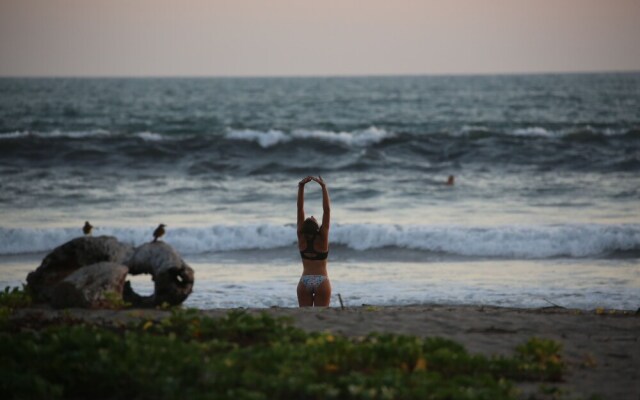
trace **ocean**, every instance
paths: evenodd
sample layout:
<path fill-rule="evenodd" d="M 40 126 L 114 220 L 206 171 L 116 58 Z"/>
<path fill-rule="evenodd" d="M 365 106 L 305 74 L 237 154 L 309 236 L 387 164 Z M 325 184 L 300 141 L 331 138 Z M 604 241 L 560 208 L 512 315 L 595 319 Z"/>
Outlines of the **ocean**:
<path fill-rule="evenodd" d="M 136 246 L 149 240 L 158 223 L 168 224 L 165 241 L 175 247 L 196 272 L 196 284 L 185 305 L 196 308 L 298 306 L 295 291 L 301 270 L 295 232 L 297 182 L 306 175 L 321 175 L 327 183 L 332 201 L 329 268 L 336 307 L 339 292 L 346 305 L 461 304 L 536 307 L 555 305 L 585 309 L 598 307 L 636 310 L 640 305 L 640 73 L 533 75 L 273 78 L 84 78 L 0 79 L 0 287 L 20 285 L 48 251 L 79 235 L 86 219 L 95 226 L 94 235 L 113 235 Z M 306 204 L 307 215 L 322 216 L 320 187 L 309 183 Z M 150 276 L 133 277 L 133 287 L 144 294 L 153 291 Z M 449 175 L 455 175 L 454 186 L 444 185 Z"/>

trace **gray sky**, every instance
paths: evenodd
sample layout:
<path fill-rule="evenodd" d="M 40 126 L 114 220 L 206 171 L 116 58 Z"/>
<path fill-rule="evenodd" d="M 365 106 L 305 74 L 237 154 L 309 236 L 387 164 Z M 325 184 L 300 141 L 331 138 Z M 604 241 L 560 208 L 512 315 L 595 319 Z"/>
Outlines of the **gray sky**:
<path fill-rule="evenodd" d="M 602 71 L 640 70 L 640 0 L 225 0 L 0 0 L 0 76 L 229 76 L 318 75 L 430 74 Z"/>

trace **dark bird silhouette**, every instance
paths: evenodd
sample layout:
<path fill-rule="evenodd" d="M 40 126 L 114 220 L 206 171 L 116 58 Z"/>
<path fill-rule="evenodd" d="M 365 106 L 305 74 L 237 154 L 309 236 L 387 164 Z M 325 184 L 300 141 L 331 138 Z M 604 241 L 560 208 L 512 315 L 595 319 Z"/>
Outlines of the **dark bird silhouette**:
<path fill-rule="evenodd" d="M 93 226 L 87 221 L 85 221 L 85 223 L 82 229 L 85 236 L 86 235 L 91 235 L 92 230 Z"/>
<path fill-rule="evenodd" d="M 154 230 L 153 234 L 154 238 L 153 242 L 155 242 L 161 237 L 165 234 L 165 229 L 163 228 L 167 225 L 163 224 L 161 224 Z"/>

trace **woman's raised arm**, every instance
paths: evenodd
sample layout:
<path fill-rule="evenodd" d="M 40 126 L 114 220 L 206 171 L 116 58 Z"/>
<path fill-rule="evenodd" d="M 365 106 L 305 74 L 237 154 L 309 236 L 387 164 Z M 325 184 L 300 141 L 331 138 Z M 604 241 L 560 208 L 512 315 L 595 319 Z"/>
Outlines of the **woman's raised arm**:
<path fill-rule="evenodd" d="M 322 224 L 321 229 L 328 233 L 330 225 L 330 199 L 329 195 L 328 190 L 324 181 L 320 175 L 318 178 L 311 178 L 320 185 L 322 189 L 323 201 L 323 213 Z"/>
<path fill-rule="evenodd" d="M 304 188 L 305 184 L 312 180 L 312 177 L 308 176 L 299 182 L 298 190 L 297 207 L 297 230 L 300 232 L 301 226 L 305 219 L 304 204 Z"/>

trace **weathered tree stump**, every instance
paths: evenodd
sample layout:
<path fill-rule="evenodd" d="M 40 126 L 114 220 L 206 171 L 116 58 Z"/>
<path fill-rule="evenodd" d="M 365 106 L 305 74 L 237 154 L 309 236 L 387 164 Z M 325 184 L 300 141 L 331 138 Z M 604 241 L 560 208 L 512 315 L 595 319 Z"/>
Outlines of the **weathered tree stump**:
<path fill-rule="evenodd" d="M 108 262 L 100 262 L 79 269 L 69 275 L 54 287 L 51 303 L 55 308 L 108 308 L 114 306 L 114 301 L 122 300 L 122 296 L 124 284 L 129 268 L 124 265 Z"/>
<path fill-rule="evenodd" d="M 56 285 L 62 281 L 68 276 L 81 268 L 101 262 L 109 262 L 119 264 L 125 264 L 133 252 L 133 247 L 118 241 L 115 237 L 107 236 L 92 237 L 88 236 L 74 239 L 58 247 L 46 256 L 40 266 L 34 271 L 27 275 L 27 287 L 37 301 L 46 302 L 51 302 Z"/>
<path fill-rule="evenodd" d="M 124 284 L 123 299 L 137 307 L 154 307 L 167 303 L 171 305 L 179 305 L 187 298 L 192 291 L 194 280 L 194 270 L 186 264 L 174 249 L 166 243 L 158 241 L 158 242 L 147 243 L 136 248 L 133 254 L 126 264 L 129 268 L 129 273 L 133 275 L 144 274 L 150 274 L 154 282 L 154 293 L 149 296 L 141 296 L 134 292 L 129 281 Z"/>
<path fill-rule="evenodd" d="M 99 308 L 112 306 L 111 302 L 122 299 L 136 307 L 153 307 L 167 303 L 171 305 L 180 305 L 191 293 L 194 281 L 194 270 L 188 266 L 171 246 L 163 242 L 148 243 L 136 248 L 120 242 L 115 237 L 101 236 L 99 237 L 82 237 L 71 240 L 55 249 L 45 257 L 41 265 L 27 276 L 27 287 L 36 301 L 49 303 L 58 308 L 71 307 Z M 135 275 L 142 274 L 150 274 L 154 282 L 154 293 L 149 296 L 141 296 L 134 292 L 129 282 L 125 280 L 128 273 Z"/>

